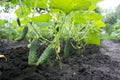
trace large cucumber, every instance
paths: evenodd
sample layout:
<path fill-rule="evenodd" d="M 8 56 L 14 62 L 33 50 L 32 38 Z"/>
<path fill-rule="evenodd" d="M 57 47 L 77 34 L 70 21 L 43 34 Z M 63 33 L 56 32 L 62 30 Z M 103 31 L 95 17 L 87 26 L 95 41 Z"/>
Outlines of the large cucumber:
<path fill-rule="evenodd" d="M 29 65 L 33 65 L 35 62 L 35 60 L 36 56 L 39 43 L 39 40 L 38 39 L 34 39 L 31 44 L 29 51 L 28 62 Z"/>
<path fill-rule="evenodd" d="M 20 27 L 21 25 L 21 23 L 19 18 L 17 18 L 17 23 Z"/>
<path fill-rule="evenodd" d="M 70 40 L 69 39 L 67 40 L 66 41 L 64 49 L 64 56 L 67 57 L 70 53 L 71 43 L 70 45 Z"/>
<path fill-rule="evenodd" d="M 26 26 L 25 26 L 20 37 L 15 40 L 18 41 L 18 42 L 23 40 L 25 37 L 28 31 L 28 27 Z"/>
<path fill-rule="evenodd" d="M 50 56 L 52 54 L 53 48 L 52 46 L 48 46 L 44 51 L 38 60 L 36 64 L 36 65 L 40 65 L 44 63 Z"/>

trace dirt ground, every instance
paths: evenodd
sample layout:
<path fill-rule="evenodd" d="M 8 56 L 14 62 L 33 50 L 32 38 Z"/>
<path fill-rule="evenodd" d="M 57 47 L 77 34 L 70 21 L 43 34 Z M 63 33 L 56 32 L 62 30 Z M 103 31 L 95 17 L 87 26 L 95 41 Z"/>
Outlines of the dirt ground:
<path fill-rule="evenodd" d="M 54 63 L 55 64 L 45 64 L 41 66 L 35 67 L 37 66 L 28 66 L 27 61 L 28 52 L 27 43 L 22 42 L 18 44 L 11 44 L 7 43 L 3 45 L 4 44 L 0 43 L 0 54 L 1 54 L 5 55 L 8 59 L 7 61 L 3 59 L 0 59 L 0 80 L 120 80 L 120 41 L 106 40 L 102 40 L 101 42 L 101 46 L 88 46 L 85 52 L 85 55 L 83 56 L 79 56 L 73 55 L 68 58 L 64 59 L 63 60 L 63 65 L 62 63 L 63 69 L 59 69 L 59 65 Z M 44 48 L 40 48 L 41 51 Z"/>

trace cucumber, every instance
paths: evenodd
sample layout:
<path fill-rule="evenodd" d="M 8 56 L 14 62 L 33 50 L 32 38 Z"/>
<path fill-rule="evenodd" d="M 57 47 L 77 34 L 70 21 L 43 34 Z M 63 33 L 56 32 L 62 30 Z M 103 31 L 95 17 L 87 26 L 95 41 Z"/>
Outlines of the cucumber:
<path fill-rule="evenodd" d="M 17 18 L 17 22 L 18 26 L 21 26 L 21 23 L 19 18 Z"/>
<path fill-rule="evenodd" d="M 20 37 L 16 39 L 17 42 L 22 41 L 25 37 L 28 32 L 28 28 L 29 27 L 25 26 Z"/>
<path fill-rule="evenodd" d="M 69 39 L 67 40 L 66 41 L 64 49 L 64 56 L 67 57 L 68 57 L 68 56 L 70 53 L 71 43 L 70 45 L 70 40 Z"/>
<path fill-rule="evenodd" d="M 38 67 L 38 65 L 42 65 L 50 56 L 52 54 L 53 48 L 52 46 L 48 46 L 44 51 L 38 60 L 36 64 Z"/>
<path fill-rule="evenodd" d="M 38 39 L 34 39 L 31 44 L 29 51 L 28 62 L 29 65 L 33 65 L 35 62 L 37 51 L 39 43 L 39 40 Z"/>

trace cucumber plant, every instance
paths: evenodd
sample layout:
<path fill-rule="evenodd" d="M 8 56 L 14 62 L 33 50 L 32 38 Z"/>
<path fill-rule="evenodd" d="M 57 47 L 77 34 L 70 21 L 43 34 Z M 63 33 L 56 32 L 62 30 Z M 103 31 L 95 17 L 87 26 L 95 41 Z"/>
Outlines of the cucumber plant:
<path fill-rule="evenodd" d="M 83 48 L 87 44 L 93 44 L 100 45 L 100 41 L 99 30 L 106 25 L 104 23 L 102 20 L 102 16 L 94 11 L 96 7 L 96 4 L 102 0 L 22 0 L 16 1 L 18 0 L 12 0 L 11 3 L 15 5 L 19 5 L 19 7 L 15 10 L 15 14 L 19 17 L 21 21 L 17 20 L 18 24 L 23 26 L 27 25 L 29 29 L 23 29 L 23 33 L 20 35 L 22 35 L 18 41 L 20 41 L 24 39 L 27 32 L 27 36 L 26 36 L 30 43 L 30 50 L 28 58 L 28 61 L 29 65 L 41 65 L 49 58 L 52 53 L 56 53 L 56 55 L 59 61 L 61 61 L 60 55 L 59 54 L 62 48 L 61 45 L 63 45 L 64 51 L 64 56 L 67 57 L 70 53 L 70 47 L 72 47 L 78 50 Z M 47 45 L 47 47 L 41 55 L 39 59 L 37 61 L 35 60 L 36 58 L 38 46 L 39 43 L 43 43 L 43 45 Z M 66 42 L 65 45 L 61 42 Z M 40 9 L 40 11 L 37 10 Z M 74 43 L 75 41 L 75 45 Z"/>

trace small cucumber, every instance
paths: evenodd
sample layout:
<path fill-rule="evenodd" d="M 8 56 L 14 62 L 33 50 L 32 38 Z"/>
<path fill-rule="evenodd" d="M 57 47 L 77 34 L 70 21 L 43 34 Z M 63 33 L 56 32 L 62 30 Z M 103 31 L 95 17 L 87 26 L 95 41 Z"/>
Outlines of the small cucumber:
<path fill-rule="evenodd" d="M 53 48 L 52 46 L 48 46 L 44 51 L 38 60 L 36 64 L 37 66 L 43 64 L 50 56 L 52 54 Z"/>
<path fill-rule="evenodd" d="M 38 39 L 34 39 L 31 44 L 29 51 L 28 62 L 29 65 L 33 65 L 35 61 L 36 56 L 39 43 L 39 40 Z"/>
<path fill-rule="evenodd" d="M 17 18 L 17 23 L 20 27 L 21 25 L 21 23 L 19 18 Z"/>
<path fill-rule="evenodd" d="M 64 51 L 64 56 L 67 57 L 70 53 L 71 43 L 70 45 L 70 40 L 68 39 L 65 44 Z"/>
<path fill-rule="evenodd" d="M 29 27 L 25 26 L 20 37 L 16 39 L 17 42 L 22 41 L 25 37 L 28 32 L 28 28 Z"/>

